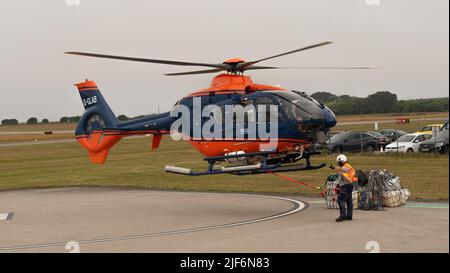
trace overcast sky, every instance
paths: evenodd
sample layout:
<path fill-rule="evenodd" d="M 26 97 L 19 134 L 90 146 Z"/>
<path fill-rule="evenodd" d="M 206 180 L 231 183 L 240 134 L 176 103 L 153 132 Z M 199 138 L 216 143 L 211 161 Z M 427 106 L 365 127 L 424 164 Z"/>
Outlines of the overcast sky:
<path fill-rule="evenodd" d="M 3 0 L 0 12 L 0 81 L 0 119 L 14 117 L 22 121 L 31 116 L 55 120 L 64 115 L 79 115 L 84 111 L 74 84 L 88 78 L 96 81 L 115 113 L 132 116 L 156 112 L 159 103 L 161 110 L 167 110 L 183 95 L 209 85 L 212 74 L 176 77 L 169 77 L 161 75 L 170 72 L 186 71 L 185 67 L 129 62 L 64 55 L 64 51 L 82 51 L 140 57 L 219 63 L 232 56 L 252 60 L 324 41 L 333 41 L 335 44 L 268 61 L 263 65 L 292 66 L 370 66 L 382 69 L 365 71 L 286 70 L 249 72 L 255 82 L 266 84 L 278 84 L 286 88 L 310 92 L 328 91 L 341 95 L 345 94 L 364 97 L 376 91 L 388 90 L 397 93 L 400 99 L 439 97 L 449 96 L 449 0 L 380 0 L 380 5 L 368 5 L 366 1 L 376 0 L 192 0 L 186 1 L 80 0 L 80 5 L 68 5 L 72 0 Z"/>

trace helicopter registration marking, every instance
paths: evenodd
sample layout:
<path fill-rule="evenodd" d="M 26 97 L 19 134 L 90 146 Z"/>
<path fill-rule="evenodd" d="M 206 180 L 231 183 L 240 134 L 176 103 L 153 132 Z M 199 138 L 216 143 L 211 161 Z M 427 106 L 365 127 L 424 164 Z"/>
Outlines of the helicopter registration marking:
<path fill-rule="evenodd" d="M 82 100 L 84 106 L 89 106 L 97 103 L 97 96 L 93 96 L 89 98 L 87 98 Z"/>

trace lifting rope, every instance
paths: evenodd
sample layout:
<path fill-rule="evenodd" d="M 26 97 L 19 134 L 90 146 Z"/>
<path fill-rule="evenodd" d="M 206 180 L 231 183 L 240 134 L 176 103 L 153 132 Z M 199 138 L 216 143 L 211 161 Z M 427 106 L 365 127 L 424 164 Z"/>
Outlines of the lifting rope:
<path fill-rule="evenodd" d="M 322 189 L 323 188 L 319 187 L 303 182 L 297 180 L 290 177 L 279 174 L 271 171 L 267 171 L 267 172 L 272 174 L 276 176 L 285 180 L 299 184 L 307 187 L 315 189 L 321 191 Z"/>

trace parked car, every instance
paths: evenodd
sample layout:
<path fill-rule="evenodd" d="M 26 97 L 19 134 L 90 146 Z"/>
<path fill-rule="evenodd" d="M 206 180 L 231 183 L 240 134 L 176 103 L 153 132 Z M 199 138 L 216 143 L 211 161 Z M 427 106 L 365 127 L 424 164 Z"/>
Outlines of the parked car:
<path fill-rule="evenodd" d="M 416 133 L 412 134 L 408 134 L 401 137 L 396 141 L 386 146 L 385 151 L 386 152 L 400 152 L 407 153 L 418 152 L 420 143 L 421 143 L 431 138 L 432 136 L 431 134 L 423 133 Z"/>
<path fill-rule="evenodd" d="M 438 152 L 444 154 L 449 152 L 449 131 L 447 130 L 441 130 L 437 135 L 437 136 L 423 142 L 419 144 L 419 151 L 422 152 Z"/>
<path fill-rule="evenodd" d="M 369 131 L 368 133 L 376 138 L 378 142 L 378 148 L 383 147 L 384 149 L 384 147 L 392 142 L 392 139 L 388 137 L 385 136 L 379 132 L 375 131 Z"/>
<path fill-rule="evenodd" d="M 440 129 L 440 131 L 448 131 L 449 129 L 449 122 L 447 121 Z"/>
<path fill-rule="evenodd" d="M 449 139 L 447 138 L 440 142 L 437 142 L 435 146 L 438 152 L 442 154 L 449 154 Z"/>
<path fill-rule="evenodd" d="M 380 130 L 376 131 L 389 138 L 390 138 L 391 142 L 395 141 L 400 137 L 404 135 L 408 134 L 408 133 L 401 130 L 391 129 L 382 129 L 384 130 Z"/>
<path fill-rule="evenodd" d="M 424 133 L 431 134 L 433 133 L 433 129 L 435 128 L 439 131 L 443 126 L 445 124 L 432 124 L 428 125 L 422 128 L 420 131 L 416 132 L 417 133 Z"/>
<path fill-rule="evenodd" d="M 327 148 L 331 153 L 354 152 L 360 152 L 362 151 L 371 152 L 375 151 L 378 147 L 378 142 L 376 138 L 372 135 L 367 132 L 343 132 L 332 136 L 328 142 L 327 140 Z"/>

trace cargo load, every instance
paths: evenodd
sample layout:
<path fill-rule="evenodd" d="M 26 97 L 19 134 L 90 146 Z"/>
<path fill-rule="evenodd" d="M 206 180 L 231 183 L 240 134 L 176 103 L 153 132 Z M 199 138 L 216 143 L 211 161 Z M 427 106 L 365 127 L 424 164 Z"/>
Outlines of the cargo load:
<path fill-rule="evenodd" d="M 397 207 L 405 205 L 410 195 L 409 190 L 401 187 L 400 178 L 389 171 L 383 170 L 372 170 L 367 172 L 359 170 L 357 171 L 358 183 L 354 183 L 354 189 L 352 195 L 354 209 L 377 210 L 383 210 L 384 207 Z M 338 208 L 337 199 L 339 190 L 337 186 L 338 180 L 338 175 L 329 175 L 325 185 L 326 192 L 324 193 L 325 203 L 326 208 Z"/>

